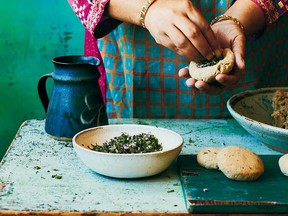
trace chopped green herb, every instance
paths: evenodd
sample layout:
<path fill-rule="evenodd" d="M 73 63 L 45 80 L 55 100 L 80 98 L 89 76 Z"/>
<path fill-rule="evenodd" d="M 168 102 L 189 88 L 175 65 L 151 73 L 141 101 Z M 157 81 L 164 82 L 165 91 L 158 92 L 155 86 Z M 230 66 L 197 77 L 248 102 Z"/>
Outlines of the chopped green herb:
<path fill-rule="evenodd" d="M 110 141 L 106 141 L 103 145 L 95 145 L 91 144 L 92 147 L 89 147 L 91 150 L 108 153 L 128 154 L 131 153 L 144 153 L 160 151 L 162 150 L 162 145 L 159 143 L 157 138 L 153 135 L 149 133 L 142 133 L 137 135 L 133 135 L 131 136 L 126 133 L 122 133 L 120 136 L 110 139 Z"/>
<path fill-rule="evenodd" d="M 40 170 L 42 168 L 39 166 L 34 166 L 35 171 L 36 170 Z"/>
<path fill-rule="evenodd" d="M 171 190 L 167 191 L 167 193 L 171 193 L 176 191 L 174 190 Z"/>
<path fill-rule="evenodd" d="M 218 58 L 215 56 L 210 60 L 208 60 L 206 59 L 198 63 L 197 66 L 198 68 L 202 68 L 215 65 L 222 59 L 222 57 Z"/>
<path fill-rule="evenodd" d="M 54 174 L 56 175 L 52 175 L 52 178 L 57 179 L 62 179 L 62 176 L 60 175 Z"/>

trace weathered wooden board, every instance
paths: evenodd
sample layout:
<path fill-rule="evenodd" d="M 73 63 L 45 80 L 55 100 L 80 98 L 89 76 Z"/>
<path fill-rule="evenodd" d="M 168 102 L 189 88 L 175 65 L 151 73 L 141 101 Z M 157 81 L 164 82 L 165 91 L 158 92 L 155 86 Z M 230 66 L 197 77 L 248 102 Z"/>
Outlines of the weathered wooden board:
<path fill-rule="evenodd" d="M 57 141 L 46 134 L 44 129 L 45 120 L 27 120 L 20 128 L 8 151 L 0 164 L 0 211 L 0 215 L 80 215 L 111 215 L 115 216 L 134 215 L 173 215 L 177 216 L 189 214 L 185 205 L 180 180 L 177 174 L 177 164 L 173 163 L 166 171 L 155 176 L 141 179 L 115 179 L 102 176 L 90 170 L 80 161 L 73 149 L 71 142 Z M 260 154 L 279 155 L 281 154 L 269 148 L 249 134 L 233 119 L 221 120 L 198 120 L 154 119 L 111 119 L 109 124 L 120 124 L 127 123 L 152 125 L 167 128 L 179 133 L 184 138 L 184 144 L 181 154 L 195 154 L 204 147 L 209 146 L 221 147 L 229 145 L 241 145 Z M 54 178 L 55 175 L 62 178 Z"/>
<path fill-rule="evenodd" d="M 196 155 L 181 155 L 178 159 L 178 163 L 181 181 L 187 207 L 189 212 L 198 213 L 207 213 L 211 212 L 216 213 L 281 213 L 288 213 L 288 177 L 284 176 L 279 169 L 278 162 L 280 155 L 260 155 L 263 161 L 265 168 L 265 172 L 258 180 L 250 182 L 241 182 L 228 179 L 220 170 L 209 170 L 199 166 L 196 160 Z"/>

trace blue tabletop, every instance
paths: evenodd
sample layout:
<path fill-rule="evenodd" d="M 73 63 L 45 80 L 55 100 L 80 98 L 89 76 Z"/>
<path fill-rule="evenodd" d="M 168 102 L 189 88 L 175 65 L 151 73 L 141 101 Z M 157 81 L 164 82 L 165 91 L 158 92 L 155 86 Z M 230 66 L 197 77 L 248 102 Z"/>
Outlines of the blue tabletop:
<path fill-rule="evenodd" d="M 21 211 L 28 212 L 34 211 L 55 212 L 129 212 L 188 213 L 183 196 L 180 180 L 178 175 L 176 161 L 167 170 L 155 176 L 141 179 L 116 179 L 102 176 L 88 169 L 78 158 L 73 149 L 71 142 L 55 140 L 45 133 L 44 128 L 45 120 L 27 120 L 20 128 L 8 151 L 0 163 L 0 212 L 17 212 Z M 131 123 L 152 125 L 167 128 L 179 133 L 184 139 L 184 144 L 181 154 L 196 154 L 202 148 L 208 146 L 215 146 L 240 145 L 257 153 L 271 155 L 280 154 L 264 145 L 249 134 L 233 119 L 225 120 L 204 120 L 132 119 L 116 119 L 109 122 L 111 124 Z"/>

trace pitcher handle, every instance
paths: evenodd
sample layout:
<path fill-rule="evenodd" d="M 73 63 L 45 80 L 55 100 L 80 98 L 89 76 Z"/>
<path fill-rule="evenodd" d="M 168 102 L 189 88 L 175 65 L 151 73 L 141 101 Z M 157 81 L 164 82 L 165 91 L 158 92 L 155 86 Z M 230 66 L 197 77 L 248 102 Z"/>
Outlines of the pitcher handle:
<path fill-rule="evenodd" d="M 49 102 L 49 98 L 47 92 L 46 86 L 46 82 L 48 78 L 52 77 L 52 73 L 48 74 L 46 74 L 41 77 L 38 82 L 38 94 L 40 98 L 40 99 L 45 111 L 45 113 L 47 113 Z"/>

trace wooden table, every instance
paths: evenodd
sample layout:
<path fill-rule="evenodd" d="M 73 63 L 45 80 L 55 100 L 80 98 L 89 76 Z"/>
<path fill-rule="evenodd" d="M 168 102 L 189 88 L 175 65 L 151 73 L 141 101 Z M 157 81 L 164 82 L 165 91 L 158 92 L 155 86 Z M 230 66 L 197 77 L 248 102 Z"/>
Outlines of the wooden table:
<path fill-rule="evenodd" d="M 146 215 L 152 216 L 161 215 L 189 215 L 184 200 L 180 181 L 177 172 L 176 161 L 167 170 L 160 174 L 152 177 L 140 179 L 116 179 L 102 176 L 90 170 L 79 160 L 74 151 L 71 142 L 57 141 L 46 134 L 44 130 L 45 120 L 28 120 L 22 124 L 9 149 L 0 164 L 0 215 L 96 215 L 100 216 L 107 215 L 117 216 Z M 184 137 L 184 146 L 181 154 L 195 154 L 205 146 L 241 145 L 260 154 L 281 154 L 270 149 L 251 136 L 239 126 L 237 122 L 231 119 L 227 120 L 169 120 L 153 119 L 149 120 L 139 119 L 119 119 L 110 120 L 109 124 L 132 123 L 154 125 L 174 130 Z"/>

